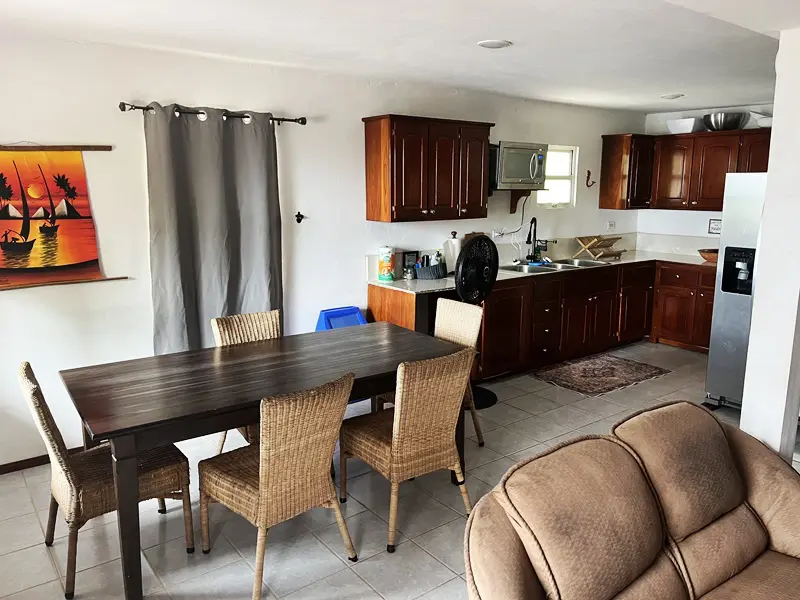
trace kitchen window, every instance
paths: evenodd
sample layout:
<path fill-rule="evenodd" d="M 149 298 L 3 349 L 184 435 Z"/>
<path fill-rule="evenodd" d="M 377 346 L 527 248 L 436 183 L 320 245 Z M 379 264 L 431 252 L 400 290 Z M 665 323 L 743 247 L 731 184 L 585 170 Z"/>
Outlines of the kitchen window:
<path fill-rule="evenodd" d="M 577 183 L 578 146 L 549 145 L 545 172 L 546 178 L 545 189 L 537 192 L 537 205 L 542 205 L 553 208 L 557 207 L 574 206 L 576 197 Z"/>

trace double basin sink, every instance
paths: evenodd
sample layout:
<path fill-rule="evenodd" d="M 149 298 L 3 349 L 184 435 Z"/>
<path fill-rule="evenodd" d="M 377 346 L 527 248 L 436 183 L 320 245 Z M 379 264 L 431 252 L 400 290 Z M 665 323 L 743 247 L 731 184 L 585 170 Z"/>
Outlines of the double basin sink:
<path fill-rule="evenodd" d="M 609 263 L 601 261 L 576 259 L 561 259 L 542 265 L 530 266 L 532 265 L 520 265 L 500 266 L 501 270 L 523 273 L 534 274 L 553 273 L 559 271 L 568 271 L 593 267 L 609 266 Z"/>

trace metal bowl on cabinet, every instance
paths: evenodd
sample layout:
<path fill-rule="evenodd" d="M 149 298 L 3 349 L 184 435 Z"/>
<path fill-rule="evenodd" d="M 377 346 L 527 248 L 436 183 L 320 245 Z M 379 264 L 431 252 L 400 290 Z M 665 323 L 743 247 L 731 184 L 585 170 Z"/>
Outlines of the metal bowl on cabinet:
<path fill-rule="evenodd" d="M 742 128 L 748 115 L 741 112 L 717 112 L 704 115 L 703 120 L 706 127 L 711 131 L 720 131 L 737 130 Z"/>

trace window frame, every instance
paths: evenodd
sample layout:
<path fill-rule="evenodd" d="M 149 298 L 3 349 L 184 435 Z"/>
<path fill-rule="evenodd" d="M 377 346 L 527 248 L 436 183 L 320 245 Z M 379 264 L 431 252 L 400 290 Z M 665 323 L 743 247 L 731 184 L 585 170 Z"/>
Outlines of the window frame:
<path fill-rule="evenodd" d="M 571 185 L 570 194 L 570 200 L 567 202 L 554 203 L 550 202 L 539 202 L 537 191 L 537 196 L 536 205 L 548 209 L 561 209 L 576 206 L 577 197 L 578 179 L 579 146 L 566 145 L 560 144 L 553 144 L 548 146 L 548 153 L 552 150 L 559 151 L 572 151 L 571 175 L 567 176 L 562 175 L 556 176 L 547 176 L 545 167 L 545 185 L 548 180 L 570 181 Z"/>

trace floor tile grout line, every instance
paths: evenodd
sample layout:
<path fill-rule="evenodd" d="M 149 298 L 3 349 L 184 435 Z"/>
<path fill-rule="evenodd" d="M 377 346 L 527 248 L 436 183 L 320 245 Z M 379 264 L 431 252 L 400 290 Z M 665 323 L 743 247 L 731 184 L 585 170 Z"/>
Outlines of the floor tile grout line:
<path fill-rule="evenodd" d="M 448 584 L 456 580 L 460 580 L 463 581 L 460 575 L 456 575 L 455 577 L 448 580 L 423 593 L 415 597 L 411 600 L 418 600 L 428 594 L 435 591 Z"/>

